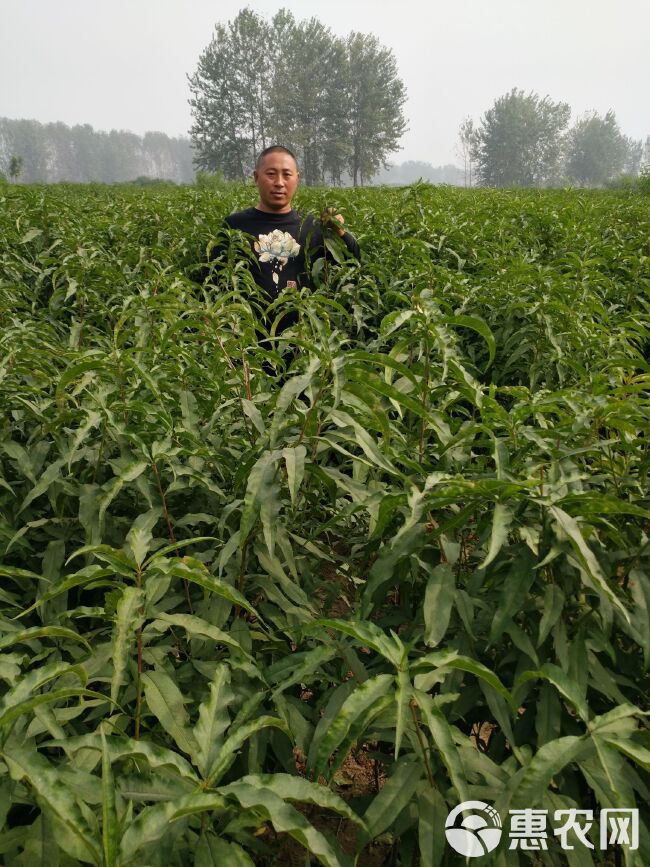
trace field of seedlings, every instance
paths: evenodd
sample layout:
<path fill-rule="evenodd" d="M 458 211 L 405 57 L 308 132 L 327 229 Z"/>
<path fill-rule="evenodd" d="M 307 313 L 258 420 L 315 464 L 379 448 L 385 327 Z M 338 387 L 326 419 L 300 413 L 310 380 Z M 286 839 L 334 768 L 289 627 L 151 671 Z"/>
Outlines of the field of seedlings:
<path fill-rule="evenodd" d="M 9 867 L 188 867 L 305 867 L 433 867 L 466 863 L 445 838 L 446 815 L 464 800 L 496 806 L 504 827 L 500 845 L 471 865 L 650 865 L 650 540 L 650 210 L 648 196 L 615 192 L 459 190 L 419 184 L 406 189 L 302 190 L 296 204 L 303 213 L 338 206 L 362 246 L 362 263 L 346 259 L 336 239 L 328 240 L 328 257 L 311 263 L 315 291 L 288 290 L 268 309 L 248 271 L 248 242 L 233 235 L 227 252 L 202 275 L 225 214 L 255 202 L 255 188 L 3 187 L 0 199 L 0 863 Z M 609 808 L 639 809 L 639 847 L 599 837 L 599 815 Z M 587 835 L 555 833 L 574 808 Z M 287 313 L 297 313 L 297 324 L 275 333 Z M 531 820 L 517 838 L 514 817 Z M 262 321 L 272 324 L 262 346 Z"/>

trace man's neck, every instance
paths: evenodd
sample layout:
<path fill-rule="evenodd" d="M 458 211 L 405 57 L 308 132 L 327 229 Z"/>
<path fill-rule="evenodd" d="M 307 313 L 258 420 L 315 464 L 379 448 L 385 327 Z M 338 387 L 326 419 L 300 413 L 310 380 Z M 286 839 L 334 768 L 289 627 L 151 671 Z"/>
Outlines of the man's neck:
<path fill-rule="evenodd" d="M 279 209 L 271 209 L 267 207 L 260 201 L 255 206 L 256 210 L 269 214 L 289 214 L 293 210 L 291 202 L 290 204 Z"/>

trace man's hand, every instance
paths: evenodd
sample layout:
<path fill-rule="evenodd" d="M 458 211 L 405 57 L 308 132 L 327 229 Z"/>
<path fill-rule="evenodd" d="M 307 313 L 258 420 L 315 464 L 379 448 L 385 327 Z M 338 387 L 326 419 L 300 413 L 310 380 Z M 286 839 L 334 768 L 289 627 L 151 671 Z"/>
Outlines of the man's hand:
<path fill-rule="evenodd" d="M 327 228 L 331 229 L 341 237 L 346 233 L 342 226 L 344 219 L 340 213 L 338 213 L 336 208 L 331 207 L 325 209 L 320 216 L 321 223 L 324 229 Z"/>

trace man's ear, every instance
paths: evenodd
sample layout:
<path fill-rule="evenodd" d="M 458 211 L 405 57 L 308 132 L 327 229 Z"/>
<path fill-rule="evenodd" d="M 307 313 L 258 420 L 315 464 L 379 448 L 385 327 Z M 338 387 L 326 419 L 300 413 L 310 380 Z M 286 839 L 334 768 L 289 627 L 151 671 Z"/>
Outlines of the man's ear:
<path fill-rule="evenodd" d="M 257 183 L 258 179 L 258 172 L 259 171 L 255 170 L 253 172 L 253 178 L 255 183 Z"/>

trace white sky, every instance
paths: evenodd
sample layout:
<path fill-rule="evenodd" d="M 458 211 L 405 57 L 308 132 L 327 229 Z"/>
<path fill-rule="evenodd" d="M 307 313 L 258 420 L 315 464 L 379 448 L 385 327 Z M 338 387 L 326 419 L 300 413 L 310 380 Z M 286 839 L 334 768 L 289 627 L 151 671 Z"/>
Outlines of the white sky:
<path fill-rule="evenodd" d="M 409 128 L 392 160 L 420 159 L 436 165 L 459 161 L 455 153 L 458 126 L 467 114 L 478 120 L 497 98 L 515 87 L 570 103 L 575 116 L 593 108 L 601 113 L 614 108 L 622 132 L 638 139 L 650 134 L 650 0 L 425 0 L 301 0 L 237 2 L 233 0 L 0 0 L 0 116 L 90 124 L 97 129 L 127 129 L 140 134 L 150 129 L 185 136 L 191 123 L 186 74 L 194 72 L 199 55 L 209 42 L 215 22 L 231 20 L 245 4 L 269 19 L 283 5 L 298 19 L 315 16 L 341 36 L 353 30 L 374 33 L 381 42 L 393 49 L 409 98 L 406 106 Z"/>

